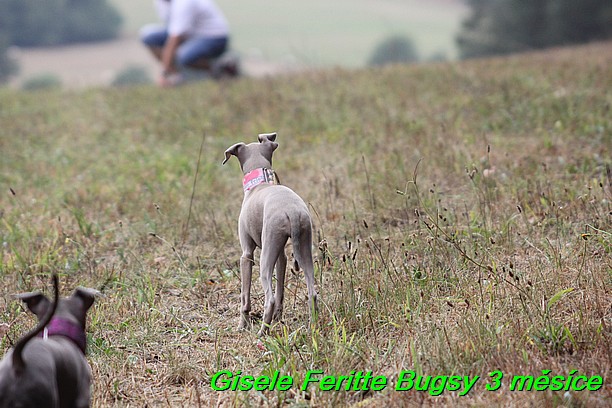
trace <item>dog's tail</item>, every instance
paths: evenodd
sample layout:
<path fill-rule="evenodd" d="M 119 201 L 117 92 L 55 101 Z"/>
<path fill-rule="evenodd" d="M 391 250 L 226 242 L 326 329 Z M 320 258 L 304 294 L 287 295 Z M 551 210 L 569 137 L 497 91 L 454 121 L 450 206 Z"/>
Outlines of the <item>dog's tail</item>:
<path fill-rule="evenodd" d="M 54 314 L 59 300 L 59 286 L 57 274 L 53 274 L 52 279 L 54 290 L 54 297 L 53 302 L 44 317 L 39 322 L 37 326 L 21 338 L 14 347 L 12 357 L 13 366 L 16 376 L 19 376 L 23 371 L 25 367 L 25 363 L 23 359 L 22 352 L 27 343 L 36 336 L 47 326 Z"/>
<path fill-rule="evenodd" d="M 302 247 L 302 243 L 308 243 L 309 246 L 312 239 L 312 231 L 309 219 L 301 214 L 299 214 L 291 217 L 291 239 L 294 257 L 294 268 L 296 272 L 305 267 L 305 262 L 309 262 L 305 259 L 308 255 L 309 247 Z"/>
<path fill-rule="evenodd" d="M 308 295 L 310 314 L 312 323 L 316 317 L 317 309 L 317 296 L 315 287 L 314 268 L 312 256 L 312 226 L 310 218 L 306 215 L 300 214 L 291 219 L 291 238 L 295 260 L 294 264 L 296 270 L 302 269 L 305 278 L 308 291 Z"/>
<path fill-rule="evenodd" d="M 300 266 L 300 260 L 301 256 L 300 247 L 300 221 L 299 216 L 295 216 L 291 217 L 290 221 L 291 227 L 291 240 L 293 252 L 294 262 L 294 269 L 296 273 L 299 272 Z"/>

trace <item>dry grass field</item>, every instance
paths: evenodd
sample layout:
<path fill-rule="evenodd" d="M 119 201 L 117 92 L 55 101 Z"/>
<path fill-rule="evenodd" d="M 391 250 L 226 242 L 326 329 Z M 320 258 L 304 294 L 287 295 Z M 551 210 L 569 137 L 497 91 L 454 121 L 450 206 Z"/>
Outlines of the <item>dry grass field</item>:
<path fill-rule="evenodd" d="M 360 70 L 331 69 L 274 78 L 195 83 L 167 91 L 150 86 L 104 89 L 19 92 L 0 88 L 0 322 L 6 329 L 0 340 L 0 355 L 36 322 L 10 295 L 40 289 L 48 293 L 50 273 L 59 272 L 64 295 L 80 284 L 103 292 L 87 318 L 88 358 L 93 371 L 93 407 L 308 406 L 394 407 L 407 406 L 470 406 L 607 407 L 611 404 L 612 246 L 612 42 L 501 58 Z M 260 340 L 255 331 L 239 332 L 239 246 L 236 229 L 242 196 L 240 171 L 235 160 L 221 167 L 224 149 L 239 141 L 255 141 L 258 132 L 279 132 L 274 165 L 282 180 L 307 201 L 315 224 L 315 264 L 320 311 L 315 327 L 309 328 L 305 286 L 301 272 L 288 272 L 284 319 Z M 214 391 L 210 380 L 223 369 L 254 376 L 279 374 L 293 377 L 295 384 L 289 390 Z M 300 388 L 311 369 L 336 377 L 362 371 L 387 378 L 389 385 L 383 390 L 322 391 L 317 383 Z M 460 390 L 396 391 L 396 384 L 405 369 L 424 376 L 481 377 L 465 396 Z M 595 391 L 569 389 L 551 390 L 548 378 L 602 377 L 603 385 Z M 544 377 L 542 391 L 510 389 L 514 375 Z M 255 267 L 253 318 L 261 314 L 263 298 Z"/>

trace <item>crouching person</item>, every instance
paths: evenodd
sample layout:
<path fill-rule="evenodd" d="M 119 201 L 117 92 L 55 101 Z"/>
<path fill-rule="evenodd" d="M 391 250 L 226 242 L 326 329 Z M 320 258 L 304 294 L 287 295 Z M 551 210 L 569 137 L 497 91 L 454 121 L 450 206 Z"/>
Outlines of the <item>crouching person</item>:
<path fill-rule="evenodd" d="M 184 81 L 186 68 L 206 71 L 215 77 L 225 75 L 234 76 L 238 74 L 237 61 L 226 62 L 220 66 L 216 62 L 229 48 L 229 26 L 226 18 L 218 6 L 211 0 L 155 0 L 155 5 L 159 16 L 164 25 L 154 24 L 143 27 L 140 34 L 142 42 L 149 48 L 154 56 L 161 62 L 162 70 L 157 82 L 161 86 L 166 87 L 178 85 Z"/>

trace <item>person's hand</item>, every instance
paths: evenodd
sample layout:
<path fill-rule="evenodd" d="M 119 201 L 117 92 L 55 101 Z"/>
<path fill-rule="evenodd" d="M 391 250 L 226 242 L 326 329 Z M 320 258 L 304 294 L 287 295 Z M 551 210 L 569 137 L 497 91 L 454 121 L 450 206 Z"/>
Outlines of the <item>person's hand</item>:
<path fill-rule="evenodd" d="M 158 79 L 157 84 L 161 87 L 167 88 L 176 86 L 182 83 L 183 79 L 182 75 L 178 72 L 172 72 L 170 73 L 162 73 Z"/>

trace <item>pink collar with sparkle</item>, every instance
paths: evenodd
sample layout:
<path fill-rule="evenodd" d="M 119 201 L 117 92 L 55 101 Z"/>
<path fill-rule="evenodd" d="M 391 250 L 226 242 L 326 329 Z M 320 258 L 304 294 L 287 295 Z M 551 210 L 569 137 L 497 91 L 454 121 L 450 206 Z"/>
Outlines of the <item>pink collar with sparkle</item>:
<path fill-rule="evenodd" d="M 246 174 L 243 179 L 243 189 L 245 193 L 248 191 L 261 184 L 280 184 L 277 176 L 274 170 L 266 168 L 258 168 L 251 171 Z"/>
<path fill-rule="evenodd" d="M 77 345 L 84 355 L 86 351 L 86 336 L 82 328 L 74 322 L 60 318 L 53 318 L 39 335 L 45 339 L 51 336 L 56 336 L 60 335 L 69 339 Z"/>

